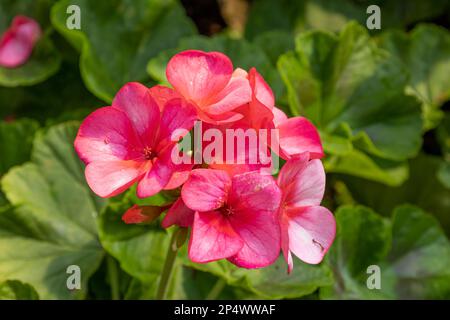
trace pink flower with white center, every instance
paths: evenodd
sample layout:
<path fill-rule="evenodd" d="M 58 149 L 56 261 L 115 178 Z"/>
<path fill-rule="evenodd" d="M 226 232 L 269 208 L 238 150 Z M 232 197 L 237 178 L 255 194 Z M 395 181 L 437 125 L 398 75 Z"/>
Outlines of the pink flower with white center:
<path fill-rule="evenodd" d="M 112 106 L 100 108 L 89 115 L 82 123 L 75 141 L 75 149 L 86 165 L 85 173 L 88 184 L 95 193 L 102 197 L 112 197 L 124 191 L 138 181 L 137 195 L 142 198 L 151 196 L 164 189 L 175 188 L 182 184 L 187 178 L 192 165 L 175 165 L 172 160 L 172 150 L 178 146 L 171 136 L 176 129 L 183 129 L 190 130 L 193 126 L 196 116 L 194 107 L 182 99 L 178 98 L 168 99 L 164 104 L 158 99 L 161 109 L 148 88 L 138 83 L 128 83 L 118 92 L 113 101 Z"/>
<path fill-rule="evenodd" d="M 285 258 L 288 264 L 288 273 L 293 269 L 293 263 L 291 252 L 303 261 L 310 264 L 316 264 L 320 263 L 334 240 L 336 231 L 336 223 L 333 215 L 327 208 L 320 206 L 321 201 L 323 197 L 325 188 L 325 173 L 321 161 L 317 159 L 309 160 L 309 156 L 306 152 L 302 154 L 295 156 L 288 160 L 281 170 L 277 181 L 282 193 L 282 198 L 279 213 L 279 218 L 281 229 L 281 247 Z"/>
<path fill-rule="evenodd" d="M 258 268 L 268 266 L 278 258 L 280 250 L 280 230 L 277 218 L 277 212 L 280 203 L 281 193 L 272 177 L 253 172 L 236 175 L 232 177 L 225 171 L 208 169 L 197 169 L 192 171 L 190 177 L 182 189 L 182 199 L 186 206 L 195 212 L 192 225 L 192 230 L 189 245 L 189 257 L 193 262 L 203 263 L 226 258 L 237 266 L 247 268 Z"/>
<path fill-rule="evenodd" d="M 239 72 L 233 73 L 233 65 L 230 59 L 224 54 L 217 52 L 206 52 L 195 50 L 188 50 L 177 54 L 169 61 L 166 71 L 166 75 L 169 82 L 177 92 L 187 100 L 193 103 L 196 107 L 200 119 L 206 122 L 213 123 L 232 122 L 242 118 L 242 115 L 233 111 L 238 107 L 247 103 L 251 100 L 251 90 L 247 78 L 243 76 Z"/>
<path fill-rule="evenodd" d="M 25 63 L 29 58 L 36 43 L 41 36 L 41 29 L 38 23 L 34 20 L 25 16 L 18 15 L 14 18 L 9 28 L 4 33 L 0 39 L 0 67 L 15 68 Z"/>

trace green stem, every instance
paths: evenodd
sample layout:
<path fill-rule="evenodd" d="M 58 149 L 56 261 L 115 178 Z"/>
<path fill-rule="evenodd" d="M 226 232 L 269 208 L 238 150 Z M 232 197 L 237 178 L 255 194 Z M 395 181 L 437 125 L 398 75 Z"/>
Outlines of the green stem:
<path fill-rule="evenodd" d="M 107 263 L 108 275 L 111 288 L 111 292 L 112 300 L 120 300 L 119 276 L 116 262 L 113 257 L 109 256 L 107 256 Z"/>
<path fill-rule="evenodd" d="M 178 241 L 179 229 L 176 229 L 173 234 L 167 251 L 166 257 L 161 276 L 157 292 L 156 299 L 160 300 L 164 299 L 166 295 L 170 277 L 172 273 L 176 258 L 179 246 L 178 245 Z"/>
<path fill-rule="evenodd" d="M 215 284 L 212 288 L 208 295 L 207 294 L 206 300 L 213 300 L 217 299 L 217 298 L 225 287 L 226 285 L 226 281 L 223 279 L 219 278 Z"/>

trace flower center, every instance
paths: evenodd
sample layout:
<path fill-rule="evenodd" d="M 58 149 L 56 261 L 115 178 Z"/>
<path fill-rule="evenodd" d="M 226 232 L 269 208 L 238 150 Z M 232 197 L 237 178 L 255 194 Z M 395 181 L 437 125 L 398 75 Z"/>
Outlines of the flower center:
<path fill-rule="evenodd" d="M 143 150 L 143 154 L 145 159 L 147 160 L 151 160 L 155 158 L 157 156 L 156 152 L 153 151 L 151 147 L 145 147 Z"/>
<path fill-rule="evenodd" d="M 219 210 L 224 216 L 228 217 L 233 215 L 234 213 L 234 209 L 231 207 L 225 204 L 224 206 L 219 209 Z"/>

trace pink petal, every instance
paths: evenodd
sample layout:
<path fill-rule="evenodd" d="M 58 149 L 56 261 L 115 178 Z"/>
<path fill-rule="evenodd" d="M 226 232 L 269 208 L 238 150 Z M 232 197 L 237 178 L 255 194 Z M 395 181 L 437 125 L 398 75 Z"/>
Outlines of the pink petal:
<path fill-rule="evenodd" d="M 169 182 L 174 172 L 174 165 L 171 158 L 172 148 L 167 148 L 164 151 L 159 153 L 157 158 L 153 159 L 153 164 L 150 169 L 140 181 L 137 188 L 137 196 L 140 198 L 144 198 L 152 196 L 156 194 L 162 190 Z"/>
<path fill-rule="evenodd" d="M 85 170 L 85 174 L 87 182 L 91 189 L 99 196 L 105 198 L 112 197 L 121 193 L 127 189 L 137 181 L 143 175 L 142 164 L 131 160 L 125 161 L 115 160 L 117 161 L 96 161 L 88 164 Z"/>
<path fill-rule="evenodd" d="M 41 35 L 41 29 L 38 23 L 33 19 L 23 16 L 16 16 L 13 20 L 9 29 L 5 31 L 0 40 L 0 66 L 10 68 L 14 68 L 23 64 L 27 61 L 31 54 L 36 42 L 37 42 Z"/>
<path fill-rule="evenodd" d="M 220 208 L 225 202 L 227 198 L 227 195 L 231 185 L 231 177 L 225 172 L 220 170 L 202 169 L 194 169 L 189 178 L 182 188 L 182 197 L 185 204 L 191 209 L 197 211 L 211 211 Z"/>
<path fill-rule="evenodd" d="M 196 212 L 192 229 L 188 252 L 191 260 L 198 263 L 204 263 L 230 257 L 237 253 L 243 247 L 243 242 L 233 229 L 226 217 L 220 213 L 213 211 L 209 212 Z"/>
<path fill-rule="evenodd" d="M 122 160 L 128 160 L 142 158 L 142 153 L 138 151 L 142 148 L 130 121 L 123 112 L 111 107 L 105 107 L 92 112 L 82 123 L 79 129 L 74 145 L 79 156 L 86 164 L 95 161 Z"/>
<path fill-rule="evenodd" d="M 163 190 L 168 190 L 177 188 L 186 182 L 193 167 L 194 166 L 192 157 L 186 156 L 190 163 L 179 163 L 181 164 L 175 163 L 171 158 L 171 164 L 173 173 L 169 181 L 166 186 L 164 186 Z M 176 144 L 171 147 L 173 153 L 177 152 L 184 159 L 186 155 L 180 152 L 179 146 L 180 145 Z"/>
<path fill-rule="evenodd" d="M 158 105 L 152 97 L 148 88 L 141 84 L 136 82 L 130 82 L 123 86 L 116 95 L 112 103 L 112 106 L 121 110 L 127 115 L 134 127 L 141 140 L 143 145 L 153 147 L 154 139 L 157 132 L 160 118 L 160 111 Z"/>
<path fill-rule="evenodd" d="M 167 78 L 177 92 L 186 98 L 194 101 L 199 105 L 225 88 L 231 77 L 233 70 L 233 66 L 231 60 L 226 56 L 219 52 L 206 52 L 195 50 L 189 50 L 176 54 L 169 62 L 166 69 Z"/>
<path fill-rule="evenodd" d="M 287 160 L 290 156 L 306 152 L 310 153 L 311 158 L 320 158 L 324 156 L 323 150 L 318 132 L 314 125 L 305 118 L 301 117 L 293 117 L 283 122 L 278 126 L 279 134 L 279 142 L 281 154 L 280 155 L 283 159 Z"/>
<path fill-rule="evenodd" d="M 234 122 L 239 120 L 243 118 L 243 115 L 240 113 L 232 111 L 223 113 L 219 115 L 208 114 L 200 109 L 197 109 L 198 118 L 204 122 L 206 123 L 219 125 L 222 124 L 226 124 Z"/>
<path fill-rule="evenodd" d="M 206 103 L 207 107 L 203 108 L 203 110 L 212 115 L 220 115 L 228 112 L 233 110 L 242 105 L 247 103 L 251 100 L 251 96 L 252 92 L 248 81 L 246 78 L 238 77 L 232 77 L 230 81 L 224 89 L 210 99 Z"/>
<path fill-rule="evenodd" d="M 165 187 L 162 189 L 167 190 L 176 189 L 188 180 L 190 172 L 191 169 L 183 171 L 173 173 L 169 181 Z M 193 168 L 193 164 L 188 167 Z"/>
<path fill-rule="evenodd" d="M 251 68 L 249 72 L 248 78 L 254 94 L 257 100 L 263 104 L 270 109 L 274 108 L 275 101 L 273 93 L 270 87 L 266 82 L 262 76 L 257 72 L 255 68 Z"/>
<path fill-rule="evenodd" d="M 275 219 L 273 212 L 267 211 L 254 211 L 249 210 L 245 211 L 238 211 L 229 219 L 232 226 L 236 233 L 240 236 L 244 243 L 242 249 L 235 255 L 228 260 L 240 267 L 247 268 L 258 268 L 267 266 L 273 263 L 278 258 L 280 250 L 280 231 L 279 226 Z"/>
<path fill-rule="evenodd" d="M 234 229 L 244 241 L 244 245 L 238 253 L 229 259 L 233 263 L 240 267 L 249 268 L 255 268 L 264 267 L 271 264 L 278 258 L 280 250 L 280 229 L 278 223 L 276 214 L 278 211 L 281 197 L 281 193 L 272 177 L 261 175 L 254 172 L 233 176 L 233 182 L 232 189 L 230 193 L 228 205 L 235 211 L 229 218 L 231 224 Z"/>
<path fill-rule="evenodd" d="M 287 161 L 281 170 L 278 179 L 278 184 L 283 193 L 283 200 L 284 206 L 291 207 L 316 206 L 320 205 L 325 191 L 325 180 L 326 178 L 323 166 L 320 160 L 316 159 L 308 161 L 308 154 L 304 152 L 304 154 L 296 156 Z"/>
<path fill-rule="evenodd" d="M 257 172 L 249 172 L 243 174 L 235 175 L 232 179 L 232 186 L 229 194 L 227 203 L 232 206 L 237 210 L 242 210 L 246 211 L 248 210 L 273 212 L 277 211 L 281 200 L 281 192 L 272 176 L 266 175 L 262 175 Z"/>
<path fill-rule="evenodd" d="M 160 125 L 160 130 L 158 136 L 158 144 L 157 148 L 158 150 L 165 147 L 166 145 L 174 142 L 172 135 L 176 130 L 183 129 L 187 132 L 191 130 L 197 117 L 197 114 L 193 106 L 182 99 L 177 98 L 171 100 L 167 102 L 162 113 Z M 180 138 L 179 137 L 178 133 L 176 138 Z"/>
<path fill-rule="evenodd" d="M 173 99 L 177 98 L 181 98 L 181 97 L 176 91 L 171 88 L 160 85 L 157 85 L 150 88 L 149 89 L 150 94 L 158 105 L 160 109 L 160 111 L 162 111 L 167 102 Z"/>
<path fill-rule="evenodd" d="M 278 127 L 281 123 L 285 122 L 288 118 L 286 114 L 280 109 L 276 107 L 275 106 L 272 110 L 273 116 L 273 122 L 275 127 Z"/>
<path fill-rule="evenodd" d="M 306 263 L 315 264 L 320 263 L 334 240 L 336 232 L 336 224 L 333 214 L 326 208 L 319 206 L 313 207 L 291 208 L 285 211 L 288 220 L 289 248 L 296 256 Z"/>
<path fill-rule="evenodd" d="M 281 244 L 281 249 L 285 260 L 288 265 L 288 273 L 291 273 L 293 269 L 293 261 L 291 252 L 289 248 L 289 236 L 288 229 L 289 227 L 288 222 L 289 222 L 287 218 L 282 215 L 281 214 L 280 220 L 280 224 Z"/>
<path fill-rule="evenodd" d="M 177 225 L 183 227 L 190 227 L 193 222 L 195 212 L 187 207 L 180 196 L 176 201 L 170 208 L 166 214 L 162 222 L 162 227 L 167 228 L 173 225 Z"/>

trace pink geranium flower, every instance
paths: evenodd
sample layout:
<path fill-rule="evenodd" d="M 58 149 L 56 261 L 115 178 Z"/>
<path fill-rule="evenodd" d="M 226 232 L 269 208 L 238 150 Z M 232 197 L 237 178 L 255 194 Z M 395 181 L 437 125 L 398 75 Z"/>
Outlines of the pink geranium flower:
<path fill-rule="evenodd" d="M 282 192 L 282 198 L 279 213 L 279 217 L 281 229 L 281 247 L 285 258 L 288 264 L 289 273 L 293 267 L 293 263 L 291 252 L 306 263 L 315 264 L 320 263 L 333 242 L 336 231 L 336 226 L 334 216 L 327 208 L 320 206 L 321 201 L 323 197 L 325 188 L 325 174 L 321 161 L 317 159 L 309 160 L 310 156 L 306 153 L 295 156 L 288 160 L 281 170 L 278 179 L 278 184 Z"/>
<path fill-rule="evenodd" d="M 276 217 L 276 213 L 280 203 L 281 193 L 273 178 L 253 172 L 237 175 L 231 177 L 226 171 L 207 169 L 195 169 L 182 189 L 182 200 L 191 210 L 195 211 L 189 245 L 189 256 L 193 262 L 203 263 L 226 258 L 237 266 L 247 268 L 257 268 L 269 265 L 277 259 L 280 249 L 280 230 Z"/>
<path fill-rule="evenodd" d="M 247 76 L 252 92 L 252 98 L 249 103 L 238 108 L 237 111 L 243 115 L 243 118 L 233 125 L 237 126 L 241 126 L 253 128 L 256 130 L 263 129 L 278 129 L 278 136 L 276 141 L 269 141 L 269 145 L 281 157 L 286 160 L 292 156 L 305 152 L 309 152 L 311 158 L 322 158 L 324 154 L 318 131 L 310 121 L 303 117 L 298 117 L 288 118 L 283 111 L 275 106 L 275 101 L 273 93 L 270 87 L 264 79 L 255 68 L 251 68 L 248 74 L 243 70 L 239 69 L 241 76 Z"/>
<path fill-rule="evenodd" d="M 8 68 L 14 68 L 23 64 L 27 61 L 31 54 L 36 42 L 37 42 L 41 35 L 41 29 L 38 23 L 34 20 L 25 16 L 18 15 L 14 18 L 9 28 L 4 33 L 0 39 L 0 66 Z"/>
<path fill-rule="evenodd" d="M 212 123 L 231 122 L 242 118 L 241 114 L 234 112 L 236 108 L 247 103 L 251 100 L 251 90 L 247 78 L 239 72 L 233 73 L 233 65 L 230 59 L 224 54 L 217 52 L 206 52 L 195 50 L 189 50 L 177 54 L 169 61 L 166 71 L 167 79 L 176 91 L 186 99 L 191 102 L 196 106 L 199 118 L 206 122 Z"/>
<path fill-rule="evenodd" d="M 98 109 L 88 116 L 82 123 L 75 141 L 75 149 L 82 160 L 87 164 L 85 173 L 88 184 L 95 193 L 102 197 L 112 197 L 122 192 L 138 181 L 137 191 L 138 197 L 150 197 L 165 188 L 175 188 L 182 184 L 187 178 L 187 172 L 191 169 L 192 165 L 175 165 L 172 160 L 172 150 L 178 146 L 171 136 L 174 131 L 181 128 L 189 130 L 193 127 L 196 117 L 195 108 L 182 99 L 178 98 L 169 99 L 165 102 L 160 99 L 156 102 L 148 88 L 138 83 L 127 83 L 116 95 L 111 106 Z"/>

